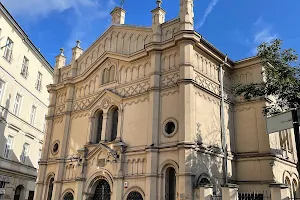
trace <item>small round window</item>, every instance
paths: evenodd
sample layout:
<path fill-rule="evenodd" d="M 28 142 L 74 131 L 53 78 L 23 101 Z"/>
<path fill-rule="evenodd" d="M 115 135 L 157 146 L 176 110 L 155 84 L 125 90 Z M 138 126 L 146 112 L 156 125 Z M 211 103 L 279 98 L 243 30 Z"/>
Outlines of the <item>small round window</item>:
<path fill-rule="evenodd" d="M 57 141 L 53 143 L 52 148 L 52 154 L 57 154 L 58 152 L 59 146 L 59 142 Z"/>
<path fill-rule="evenodd" d="M 170 137 L 174 135 L 177 131 L 177 121 L 175 119 L 171 118 L 169 119 L 167 119 L 164 123 L 163 128 L 163 132 L 165 136 Z"/>
<path fill-rule="evenodd" d="M 175 125 L 174 122 L 170 121 L 171 122 L 167 122 L 165 126 L 165 132 L 170 135 L 171 134 L 173 133 L 175 129 Z"/>

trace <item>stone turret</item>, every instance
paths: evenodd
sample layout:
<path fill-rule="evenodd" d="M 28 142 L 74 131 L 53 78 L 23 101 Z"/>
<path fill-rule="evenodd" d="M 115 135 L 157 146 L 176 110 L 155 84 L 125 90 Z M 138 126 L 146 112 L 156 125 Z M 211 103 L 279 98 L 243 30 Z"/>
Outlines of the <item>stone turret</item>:
<path fill-rule="evenodd" d="M 126 12 L 123 8 L 119 7 L 115 7 L 113 11 L 110 13 L 112 17 L 112 24 L 124 24 L 125 22 L 125 16 Z"/>
<path fill-rule="evenodd" d="M 56 56 L 56 61 L 54 69 L 54 79 L 53 83 L 56 84 L 58 83 L 59 79 L 59 71 L 60 71 L 59 69 L 63 68 L 65 66 L 66 58 L 64 55 L 64 49 L 62 48 L 60 48 L 60 54 Z"/>
<path fill-rule="evenodd" d="M 152 23 L 153 37 L 153 41 L 155 42 L 159 42 L 161 41 L 162 31 L 161 24 L 165 22 L 165 16 L 166 12 L 161 7 L 162 2 L 161 0 L 156 0 L 157 6 L 158 7 L 151 11 L 152 13 Z"/>
<path fill-rule="evenodd" d="M 195 0 L 180 0 L 180 29 L 183 30 L 194 30 L 194 13 L 193 9 L 194 5 L 193 1 Z"/>
<path fill-rule="evenodd" d="M 60 54 L 56 56 L 56 61 L 55 68 L 58 68 L 59 69 L 65 66 L 66 58 L 64 55 L 64 49 L 62 48 L 60 48 Z"/>
<path fill-rule="evenodd" d="M 80 46 L 80 42 L 81 44 L 80 40 L 77 40 L 76 42 L 76 46 L 72 48 L 72 62 L 74 61 L 82 55 L 83 51 L 83 50 Z"/>

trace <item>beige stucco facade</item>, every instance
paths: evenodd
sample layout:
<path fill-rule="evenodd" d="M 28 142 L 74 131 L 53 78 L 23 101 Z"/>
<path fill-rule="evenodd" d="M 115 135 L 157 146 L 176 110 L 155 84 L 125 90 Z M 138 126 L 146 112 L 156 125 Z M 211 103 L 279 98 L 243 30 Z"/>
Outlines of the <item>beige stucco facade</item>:
<path fill-rule="evenodd" d="M 37 174 L 38 162 L 41 152 L 44 138 L 45 120 L 45 116 L 47 113 L 49 101 L 49 94 L 45 86 L 53 82 L 53 70 L 50 65 L 31 42 L 25 33 L 0 2 L 0 86 L 0 182 L 0 199 L 14 199 L 15 194 L 19 195 L 19 199 L 33 199 Z M 38 82 L 38 73 L 42 74 Z M 28 62 L 24 63 L 25 56 Z"/>
<path fill-rule="evenodd" d="M 112 26 L 84 52 L 78 43 L 72 50 L 72 60 L 70 64 L 65 63 L 66 59 L 62 51 L 56 58 L 54 84 L 49 85 L 50 103 L 47 119 L 47 129 L 37 183 L 35 200 L 63 199 L 67 196 L 76 199 L 102 199 L 123 200 L 134 194 L 147 200 L 196 199 L 196 191 L 199 185 L 209 182 L 214 185 L 214 191 L 219 194 L 223 181 L 222 158 L 223 160 L 220 112 L 220 90 L 219 67 L 223 62 L 225 56 L 205 40 L 193 29 L 193 0 L 181 0 L 179 18 L 165 22 L 165 11 L 159 6 L 152 11 L 152 28 L 125 25 L 125 11 L 119 7 L 112 11 Z M 261 111 L 268 101 L 260 98 L 246 103 L 241 97 L 234 97 L 231 90 L 232 85 L 241 82 L 246 83 L 262 81 L 262 65 L 256 57 L 234 62 L 229 59 L 224 68 L 224 84 L 226 95 L 224 118 L 228 156 L 228 172 L 229 182 L 239 185 L 240 192 L 255 191 L 270 192 L 269 183 L 285 183 L 286 177 L 298 184 L 298 174 L 296 168 L 297 157 L 293 138 L 285 140 L 277 133 L 266 135 L 265 119 Z"/>

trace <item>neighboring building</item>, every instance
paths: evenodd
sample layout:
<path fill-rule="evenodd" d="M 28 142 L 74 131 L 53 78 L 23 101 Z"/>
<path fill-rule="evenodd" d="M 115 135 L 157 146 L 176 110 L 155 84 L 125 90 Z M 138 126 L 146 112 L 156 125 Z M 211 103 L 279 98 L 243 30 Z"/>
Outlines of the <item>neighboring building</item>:
<path fill-rule="evenodd" d="M 196 32 L 193 25 L 193 0 L 181 0 L 179 18 L 165 22 L 165 12 L 160 6 L 161 2 L 157 0 L 158 6 L 152 12 L 152 27 L 141 27 L 124 24 L 125 11 L 118 7 L 111 12 L 113 25 L 89 48 L 84 53 L 78 43 L 72 50 L 71 64 L 66 65 L 63 50 L 56 58 L 56 65 L 54 71 L 54 84 L 49 85 L 50 103 L 47 119 L 47 129 L 37 183 L 35 200 L 70 200 L 74 199 L 95 200 L 114 200 L 133 199 L 160 200 L 193 199 L 198 187 L 203 184 L 213 184 L 215 192 L 219 193 L 223 181 L 221 140 L 219 67 L 226 57 Z M 265 121 L 262 111 L 268 101 L 261 99 L 245 102 L 240 98 L 233 97 L 230 87 L 237 82 L 249 83 L 262 81 L 262 65 L 258 58 L 254 57 L 236 62 L 229 60 L 225 66 L 224 80 L 227 97 L 225 104 L 225 130 L 227 134 L 229 183 L 239 184 L 239 192 L 270 192 L 270 183 L 288 183 L 294 188 L 298 188 L 298 174 L 296 168 L 295 144 L 292 134 L 288 132 L 266 134 Z"/>
<path fill-rule="evenodd" d="M 53 82 L 53 70 L 50 65 L 35 46 L 32 43 L 26 34 L 0 2 L 0 199 L 18 199 L 22 200 L 27 199 L 33 199 L 37 174 L 38 163 L 41 153 L 44 136 L 45 124 L 45 115 L 47 115 L 49 100 L 49 95 L 45 86 Z"/>

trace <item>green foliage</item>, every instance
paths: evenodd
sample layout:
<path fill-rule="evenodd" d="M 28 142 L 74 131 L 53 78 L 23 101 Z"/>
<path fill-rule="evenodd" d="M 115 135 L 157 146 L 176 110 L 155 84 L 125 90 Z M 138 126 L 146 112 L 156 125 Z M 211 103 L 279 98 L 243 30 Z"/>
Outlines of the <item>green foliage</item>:
<path fill-rule="evenodd" d="M 244 96 L 245 100 L 249 100 L 253 98 L 260 97 L 265 97 L 272 96 L 277 100 L 268 106 L 264 110 L 265 114 L 272 114 L 281 112 L 288 109 L 300 107 L 300 73 L 298 60 L 298 56 L 294 49 L 282 49 L 282 41 L 277 39 L 269 43 L 265 43 L 261 44 L 258 48 L 258 52 L 257 56 L 262 60 L 262 64 L 264 68 L 263 74 L 265 81 L 260 83 L 244 84 L 240 84 L 234 87 L 234 92 L 236 95 L 240 95 Z"/>

